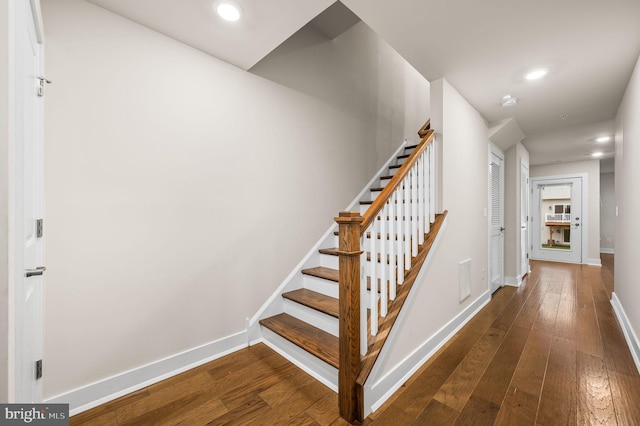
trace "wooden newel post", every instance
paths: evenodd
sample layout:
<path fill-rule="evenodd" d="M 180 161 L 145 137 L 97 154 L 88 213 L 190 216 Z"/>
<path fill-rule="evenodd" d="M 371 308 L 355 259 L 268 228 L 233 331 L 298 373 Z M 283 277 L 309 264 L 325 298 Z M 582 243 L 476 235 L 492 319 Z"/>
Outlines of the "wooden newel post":
<path fill-rule="evenodd" d="M 341 212 L 335 220 L 339 225 L 339 304 L 340 308 L 339 317 L 339 408 L 341 417 L 351 423 L 363 420 L 363 395 L 359 394 L 355 383 L 361 368 L 360 343 L 360 256 L 362 252 L 360 248 L 361 226 L 363 219 L 357 212 Z"/>

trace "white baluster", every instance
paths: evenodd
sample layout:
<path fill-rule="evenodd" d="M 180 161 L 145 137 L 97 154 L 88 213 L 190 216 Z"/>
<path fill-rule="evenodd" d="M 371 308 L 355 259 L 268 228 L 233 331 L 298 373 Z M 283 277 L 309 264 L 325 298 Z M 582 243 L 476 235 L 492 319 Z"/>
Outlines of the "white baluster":
<path fill-rule="evenodd" d="M 410 173 L 411 175 L 411 220 L 411 255 L 416 256 L 418 252 L 418 236 L 417 203 L 417 165 L 413 166 Z"/>
<path fill-rule="evenodd" d="M 424 215 L 425 217 L 424 206 L 424 151 L 420 157 L 417 164 L 417 171 L 418 191 L 417 195 L 418 209 L 418 215 L 417 219 L 418 225 L 418 243 L 423 245 L 424 241 L 424 235 L 425 231 L 424 224 Z"/>
<path fill-rule="evenodd" d="M 366 284 L 367 280 L 366 265 L 367 256 L 366 251 L 366 232 L 371 232 L 371 224 L 368 229 L 362 237 L 361 236 L 360 247 L 364 250 L 360 256 L 361 267 L 360 294 L 360 347 L 361 355 L 366 355 L 368 347 L 367 310 L 366 298 L 367 294 Z"/>
<path fill-rule="evenodd" d="M 410 175 L 407 175 L 404 180 L 404 203 L 403 216 L 404 238 L 405 248 L 404 252 L 405 260 L 405 270 L 409 270 L 411 267 L 411 262 L 412 258 L 411 253 L 411 228 L 410 224 L 411 194 L 411 182 Z"/>
<path fill-rule="evenodd" d="M 397 250 L 397 280 L 398 284 L 402 284 L 404 281 L 404 268 L 405 264 L 404 251 L 404 243 L 403 222 L 402 218 L 404 202 L 404 188 L 403 190 L 404 180 L 395 191 L 397 201 L 396 218 L 396 235 L 394 236 Z"/>
<path fill-rule="evenodd" d="M 397 208 L 397 197 L 398 189 L 392 195 L 390 200 L 389 219 L 388 239 L 389 255 L 389 300 L 395 300 L 396 294 L 397 269 L 397 265 L 395 249 L 396 245 L 395 241 L 395 225 L 397 221 L 396 214 Z"/>
<path fill-rule="evenodd" d="M 388 199 L 382 210 L 382 216 L 380 230 L 381 234 L 380 255 L 379 265 L 380 271 L 380 313 L 382 317 L 386 317 L 387 313 L 387 299 L 388 295 L 387 286 L 387 263 L 386 259 L 387 237 L 387 220 L 389 213 L 389 202 Z M 375 260 L 377 263 L 377 255 Z"/>
<path fill-rule="evenodd" d="M 378 227 L 378 219 L 374 219 L 371 227 L 370 242 L 370 259 L 369 263 L 370 267 L 370 312 L 371 334 L 376 336 L 378 329 L 377 292 L 377 271 L 375 259 L 377 252 L 376 246 Z"/>
<path fill-rule="evenodd" d="M 424 162 L 424 171 L 425 185 L 423 189 L 424 191 L 423 195 L 425 204 L 425 233 L 430 233 L 430 208 L 431 204 L 430 191 L 430 186 L 432 183 L 430 177 L 430 153 L 431 145 L 429 145 L 426 150 L 424 154 L 425 157 Z"/>
<path fill-rule="evenodd" d="M 430 201 L 431 199 L 430 208 L 430 219 L 429 219 L 431 223 L 435 222 L 435 182 L 436 184 L 435 175 L 435 147 L 434 149 L 435 137 L 429 147 L 430 153 Z"/>

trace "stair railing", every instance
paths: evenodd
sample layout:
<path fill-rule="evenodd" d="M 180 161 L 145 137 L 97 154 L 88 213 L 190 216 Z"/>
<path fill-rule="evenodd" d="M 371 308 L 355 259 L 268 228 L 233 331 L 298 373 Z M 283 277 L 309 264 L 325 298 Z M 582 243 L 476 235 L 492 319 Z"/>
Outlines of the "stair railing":
<path fill-rule="evenodd" d="M 348 421 L 362 420 L 364 398 L 362 387 L 355 386 L 362 364 L 362 356 L 366 355 L 370 347 L 370 341 L 378 334 L 380 318 L 386 318 L 390 304 L 396 299 L 396 285 L 403 285 L 405 274 L 411 267 L 412 261 L 435 219 L 435 154 L 433 144 L 435 135 L 427 122 L 421 131 L 422 140 L 362 216 L 356 212 L 341 212 L 336 220 L 339 225 L 339 340 L 340 364 L 338 381 L 340 414 Z"/>

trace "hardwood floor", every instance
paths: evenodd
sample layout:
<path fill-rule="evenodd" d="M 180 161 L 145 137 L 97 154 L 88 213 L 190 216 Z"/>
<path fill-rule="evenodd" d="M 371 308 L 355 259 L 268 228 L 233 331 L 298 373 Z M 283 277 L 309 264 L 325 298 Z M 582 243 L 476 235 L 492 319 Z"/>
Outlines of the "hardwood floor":
<path fill-rule="evenodd" d="M 609 301 L 613 287 L 613 255 L 603 255 L 603 268 L 532 261 L 532 271 L 520 288 L 505 287 L 495 293 L 491 302 L 431 359 L 382 407 L 366 419 L 366 425 L 554 425 L 565 424 L 640 425 L 640 378 Z M 338 398 L 335 394 L 264 345 L 258 344 L 70 418 L 73 425 L 346 425 L 338 415 Z"/>

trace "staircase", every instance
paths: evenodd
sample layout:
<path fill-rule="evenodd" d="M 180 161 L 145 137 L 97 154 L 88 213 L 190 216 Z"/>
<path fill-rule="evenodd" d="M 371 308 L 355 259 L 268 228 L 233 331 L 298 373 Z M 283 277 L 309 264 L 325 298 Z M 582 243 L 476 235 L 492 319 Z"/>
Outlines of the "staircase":
<path fill-rule="evenodd" d="M 359 201 L 360 212 L 343 212 L 336 220 L 340 225 L 339 231 L 330 232 L 319 244 L 290 282 L 263 313 L 259 322 L 263 339 L 270 345 L 335 390 L 339 391 L 342 416 L 349 421 L 361 421 L 363 416 L 363 386 L 406 299 L 446 214 L 436 215 L 432 202 L 430 207 L 428 199 L 434 196 L 433 179 L 434 155 L 429 145 L 434 137 L 428 122 L 419 133 L 423 138 L 420 144 L 401 147 L 373 181 Z M 352 232 L 351 240 L 358 246 L 357 250 L 347 247 L 348 232 Z M 346 225 L 351 225 L 351 231 L 347 231 Z M 339 293 L 344 302 L 341 307 Z"/>

